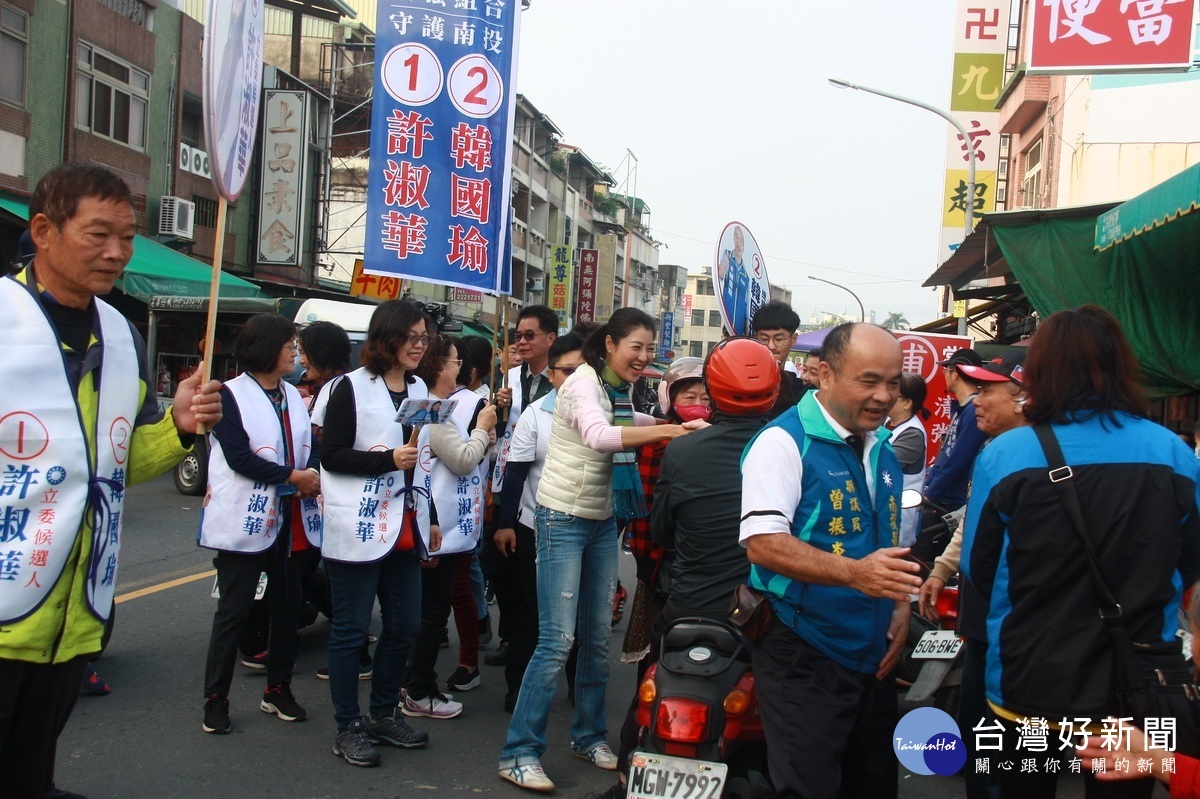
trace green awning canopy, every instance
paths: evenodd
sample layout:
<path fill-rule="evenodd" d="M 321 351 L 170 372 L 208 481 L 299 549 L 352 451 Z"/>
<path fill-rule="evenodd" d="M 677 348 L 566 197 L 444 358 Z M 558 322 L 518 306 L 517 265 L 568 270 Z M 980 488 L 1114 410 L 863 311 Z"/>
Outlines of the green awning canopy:
<path fill-rule="evenodd" d="M 133 257 L 116 285 L 122 292 L 148 303 L 150 297 L 161 295 L 207 297 L 209 293 L 212 271 L 210 266 L 139 234 L 135 239 Z M 220 297 L 265 297 L 256 285 L 224 271 L 220 277 Z M 28 203 L 0 195 L 0 207 L 26 221 L 29 217 Z"/>
<path fill-rule="evenodd" d="M 1103 214 L 1096 220 L 1094 236 L 1094 249 L 1103 250 L 1190 213 L 1200 208 L 1200 164 L 1197 164 Z"/>
<path fill-rule="evenodd" d="M 1096 217 L 1048 218 L 1023 224 L 993 225 L 991 231 L 1019 284 L 1040 316 L 1045 317 L 1059 310 L 1092 303 L 1105 307 L 1119 320 L 1144 371 L 1144 385 L 1153 396 L 1168 396 L 1200 391 L 1200 226 L 1200 213 L 1183 215 L 1101 251 L 1093 249 L 1097 222 Z"/>

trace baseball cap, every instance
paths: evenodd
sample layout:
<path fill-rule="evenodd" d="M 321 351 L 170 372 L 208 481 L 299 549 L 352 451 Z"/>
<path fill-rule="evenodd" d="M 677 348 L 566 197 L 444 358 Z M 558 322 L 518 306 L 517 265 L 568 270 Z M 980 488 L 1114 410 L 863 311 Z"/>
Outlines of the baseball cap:
<path fill-rule="evenodd" d="M 982 363 L 982 357 L 976 352 L 969 348 L 959 348 L 946 359 L 936 363 L 942 366 L 953 366 L 964 365 L 980 366 Z"/>
<path fill-rule="evenodd" d="M 964 364 L 959 364 L 955 366 L 964 377 L 975 382 L 1005 382 L 1010 381 L 1023 388 L 1024 384 L 1023 366 L 1028 351 L 1018 348 L 1009 351 L 1002 356 L 977 366 Z"/>

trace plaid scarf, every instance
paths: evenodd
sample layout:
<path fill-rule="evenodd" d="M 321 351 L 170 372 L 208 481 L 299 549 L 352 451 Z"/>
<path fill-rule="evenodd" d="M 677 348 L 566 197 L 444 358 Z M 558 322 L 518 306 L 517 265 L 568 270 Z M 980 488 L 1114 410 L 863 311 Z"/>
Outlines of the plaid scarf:
<path fill-rule="evenodd" d="M 621 450 L 613 454 L 612 484 L 614 515 L 621 520 L 629 520 L 646 516 L 648 512 L 645 503 L 637 461 L 637 450 Z M 631 427 L 635 425 L 633 405 L 629 393 L 632 384 L 622 381 L 606 363 L 601 372 L 601 381 L 613 407 L 614 425 L 620 427 Z"/>

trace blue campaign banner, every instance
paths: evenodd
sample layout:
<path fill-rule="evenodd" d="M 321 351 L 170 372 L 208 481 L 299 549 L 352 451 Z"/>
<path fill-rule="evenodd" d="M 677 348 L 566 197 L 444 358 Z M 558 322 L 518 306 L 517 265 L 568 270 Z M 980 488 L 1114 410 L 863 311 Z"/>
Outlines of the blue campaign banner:
<path fill-rule="evenodd" d="M 393 276 L 496 293 L 508 293 L 510 268 L 511 148 L 515 115 L 515 73 L 521 4 L 512 0 L 391 0 L 378 6 L 370 165 L 368 188 L 364 273 Z"/>
<path fill-rule="evenodd" d="M 673 338 L 674 316 L 673 312 L 665 312 L 662 316 L 662 337 L 659 348 L 661 352 L 665 353 L 673 348 Z"/>

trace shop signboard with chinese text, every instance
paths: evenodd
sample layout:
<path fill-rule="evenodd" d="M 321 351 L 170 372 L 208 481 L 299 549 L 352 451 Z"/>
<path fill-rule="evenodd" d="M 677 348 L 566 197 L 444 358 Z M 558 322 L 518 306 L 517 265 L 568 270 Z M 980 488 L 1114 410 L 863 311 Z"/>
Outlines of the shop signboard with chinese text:
<path fill-rule="evenodd" d="M 957 349 L 973 346 L 970 338 L 955 336 L 907 331 L 893 331 L 893 335 L 901 345 L 902 357 L 902 370 L 920 375 L 927 382 L 927 395 L 924 408 L 931 414 L 923 422 L 928 434 L 927 451 L 927 465 L 931 465 L 935 459 L 951 422 L 951 398 L 947 391 L 945 377 L 937 362 L 945 359 Z"/>
<path fill-rule="evenodd" d="M 515 113 L 515 74 L 520 5 L 507 0 L 477 0 L 432 5 L 424 0 L 394 0 L 379 4 L 366 229 L 366 273 L 397 276 L 494 293 L 502 292 L 507 285 L 510 207 L 511 151 Z"/>
<path fill-rule="evenodd" d="M 717 243 L 715 276 L 718 305 L 725 327 L 735 335 L 749 335 L 753 315 L 759 306 L 769 301 L 770 291 L 765 264 L 756 241 L 744 224 L 734 221 L 726 225 Z"/>
<path fill-rule="evenodd" d="M 664 312 L 662 318 L 662 336 L 659 345 L 659 351 L 664 354 L 674 348 L 674 312 Z"/>
<path fill-rule="evenodd" d="M 999 188 L 1001 152 L 1000 115 L 995 107 L 1003 85 L 1010 9 L 1010 0 L 958 0 L 955 20 L 949 113 L 969 131 L 966 138 L 952 126 L 948 128 L 937 262 L 944 262 L 964 238 L 966 208 L 972 202 L 974 217 L 996 210 Z M 976 169 L 974 196 L 969 198 L 969 160 L 973 151 Z"/>
<path fill-rule="evenodd" d="M 1197 22 L 1195 0 L 1040 0 L 1030 4 L 1032 16 L 1031 31 L 1028 41 L 1028 68 L 1030 72 L 1078 73 L 1087 74 L 1104 71 L 1161 70 L 1188 70 L 1192 62 L 1192 40 Z"/>
<path fill-rule="evenodd" d="M 350 295 L 375 297 L 384 300 L 398 299 L 402 291 L 402 279 L 395 276 L 375 275 L 364 272 L 362 259 L 355 259 L 350 290 Z"/>
<path fill-rule="evenodd" d="M 580 249 L 579 254 L 580 261 L 578 293 L 576 309 L 576 322 L 593 322 L 596 318 L 596 299 L 598 275 L 598 251 L 594 249 Z"/>
<path fill-rule="evenodd" d="M 565 245 L 555 245 L 552 249 L 552 257 L 548 272 L 547 305 L 557 314 L 560 332 L 564 333 L 568 331 L 571 325 L 570 312 L 573 271 L 573 247 Z"/>
<path fill-rule="evenodd" d="M 258 230 L 258 263 L 299 267 L 305 244 L 305 227 L 303 223 L 303 210 L 309 206 L 306 190 L 307 94 L 302 91 L 267 89 L 264 98 L 264 120 L 263 149 Z"/>

